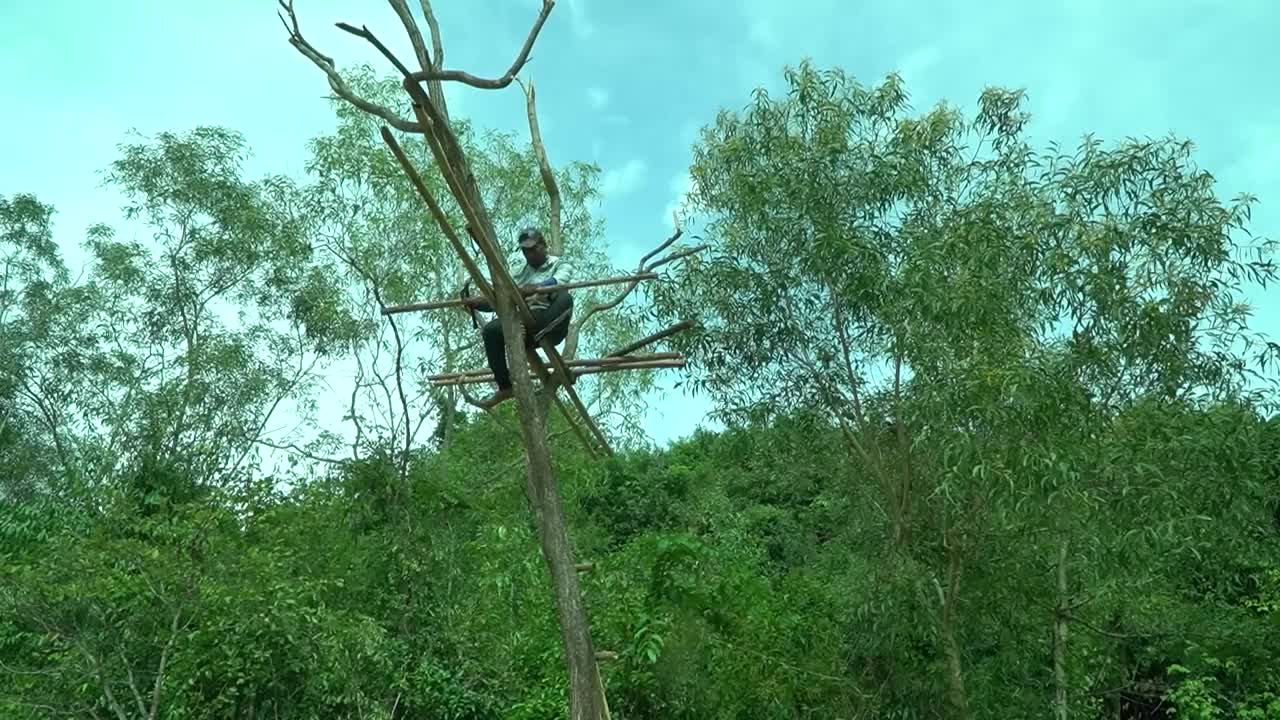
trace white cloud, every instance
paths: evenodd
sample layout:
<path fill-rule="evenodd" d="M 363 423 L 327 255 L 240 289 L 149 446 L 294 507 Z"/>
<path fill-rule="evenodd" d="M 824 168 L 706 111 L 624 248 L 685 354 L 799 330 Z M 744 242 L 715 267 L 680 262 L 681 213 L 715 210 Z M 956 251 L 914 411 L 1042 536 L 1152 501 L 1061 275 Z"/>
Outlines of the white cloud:
<path fill-rule="evenodd" d="M 602 109 L 609 103 L 610 96 L 608 91 L 602 88 L 596 87 L 589 87 L 587 90 L 588 101 L 593 109 Z"/>
<path fill-rule="evenodd" d="M 647 172 L 647 164 L 641 159 L 632 159 L 620 168 L 609 170 L 603 176 L 601 191 L 604 196 L 611 196 L 629 193 L 639 188 Z"/>

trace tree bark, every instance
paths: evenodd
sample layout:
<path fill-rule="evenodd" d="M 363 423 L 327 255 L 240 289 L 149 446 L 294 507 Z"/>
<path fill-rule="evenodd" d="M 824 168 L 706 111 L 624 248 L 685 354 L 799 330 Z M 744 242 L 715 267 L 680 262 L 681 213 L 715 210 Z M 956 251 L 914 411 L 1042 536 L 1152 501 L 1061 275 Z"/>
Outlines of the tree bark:
<path fill-rule="evenodd" d="M 947 586 L 945 590 L 939 586 L 937 590 L 940 597 L 941 611 L 940 634 L 947 666 L 947 694 L 952 716 L 956 720 L 967 720 L 969 716 L 967 705 L 967 697 L 964 684 L 963 666 L 959 643 L 955 633 L 955 607 L 958 600 L 962 567 L 959 548 L 955 547 L 955 539 L 951 539 L 947 552 L 948 558 Z"/>
<path fill-rule="evenodd" d="M 523 335 L 511 301 L 499 293 L 499 302 L 507 307 L 500 308 L 509 365 L 512 369 L 512 382 L 526 458 L 526 491 L 533 510 L 541 548 L 551 578 L 565 653 L 565 661 L 569 679 L 569 720 L 604 720 L 604 696 L 575 563 L 569 541 L 563 507 L 555 479 L 546 434 L 546 408 L 534 395 L 532 382 L 527 373 Z"/>
<path fill-rule="evenodd" d="M 1066 645 L 1070 607 L 1069 603 L 1066 565 L 1068 550 L 1068 542 L 1064 539 L 1059 548 L 1057 567 L 1057 594 L 1058 600 L 1055 616 L 1053 643 L 1053 669 L 1055 689 L 1054 704 L 1054 720 L 1068 720 L 1066 662 Z"/>

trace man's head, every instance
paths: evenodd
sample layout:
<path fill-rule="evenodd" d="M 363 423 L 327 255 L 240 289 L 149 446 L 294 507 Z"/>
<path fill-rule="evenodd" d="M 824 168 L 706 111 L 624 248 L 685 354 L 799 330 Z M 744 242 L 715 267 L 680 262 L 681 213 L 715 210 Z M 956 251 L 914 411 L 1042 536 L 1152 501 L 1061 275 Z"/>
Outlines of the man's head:
<path fill-rule="evenodd" d="M 524 257 L 531 267 L 539 267 L 547 260 L 547 247 L 541 231 L 531 227 L 521 230 L 518 236 L 519 246 Z"/>

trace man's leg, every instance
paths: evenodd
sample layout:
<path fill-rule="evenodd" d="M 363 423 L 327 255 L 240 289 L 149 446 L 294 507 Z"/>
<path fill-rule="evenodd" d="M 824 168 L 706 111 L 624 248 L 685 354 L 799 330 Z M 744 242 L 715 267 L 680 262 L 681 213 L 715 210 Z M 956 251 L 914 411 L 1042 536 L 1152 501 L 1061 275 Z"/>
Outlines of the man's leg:
<path fill-rule="evenodd" d="M 503 331 L 500 318 L 494 318 L 484 326 L 482 333 L 488 364 L 494 376 L 498 392 L 481 402 L 485 407 L 490 408 L 511 397 L 511 382 L 506 358 Z"/>
<path fill-rule="evenodd" d="M 534 319 L 536 324 L 534 332 L 527 335 L 527 343 L 532 347 L 537 347 L 537 343 L 533 342 L 533 336 L 541 334 L 543 339 L 549 340 L 553 346 L 563 342 L 567 334 L 572 318 L 573 298 L 568 292 L 558 292 L 548 307 L 533 311 Z"/>

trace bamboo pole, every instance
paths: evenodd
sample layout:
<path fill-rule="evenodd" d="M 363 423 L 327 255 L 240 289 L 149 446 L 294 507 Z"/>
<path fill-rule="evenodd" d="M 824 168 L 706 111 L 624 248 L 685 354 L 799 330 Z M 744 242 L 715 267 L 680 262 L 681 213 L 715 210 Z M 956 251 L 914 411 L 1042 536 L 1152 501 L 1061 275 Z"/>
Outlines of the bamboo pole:
<path fill-rule="evenodd" d="M 443 211 L 394 137 L 386 127 L 381 127 L 380 132 L 383 139 L 401 166 L 403 171 L 428 206 L 430 212 L 460 258 L 476 286 L 488 298 L 493 299 L 493 289 L 465 249 Z"/>
<path fill-rule="evenodd" d="M 576 376 L 641 369 L 672 369 L 684 367 L 686 363 L 684 359 L 675 359 L 671 360 L 661 360 L 582 367 L 570 370 Z M 493 374 L 448 377 L 430 381 L 432 386 L 442 387 L 493 382 Z M 548 376 L 547 382 L 558 381 L 561 377 L 557 374 Z"/>
<path fill-rule="evenodd" d="M 680 353 L 672 352 L 664 352 L 641 355 L 621 356 L 611 356 L 599 358 L 585 358 L 566 362 L 567 366 L 571 368 L 578 368 L 625 364 L 636 362 L 684 359 Z M 484 368 L 435 374 L 427 378 L 431 380 L 437 380 L 464 377 L 488 375 L 492 374 L 491 370 Z"/>
<path fill-rule="evenodd" d="M 535 288 L 530 294 L 535 295 L 561 291 L 610 285 L 642 280 L 654 280 L 658 278 L 657 273 L 640 273 L 631 275 L 567 283 Z M 466 301 L 461 298 L 452 298 L 426 302 L 387 306 L 381 311 L 384 316 L 399 313 L 440 309 L 464 306 Z"/>
<path fill-rule="evenodd" d="M 467 228 L 488 262 L 496 283 L 511 290 L 513 303 L 526 327 L 535 326 L 531 311 L 515 284 L 496 249 L 496 239 L 487 215 L 483 215 L 483 204 L 473 208 L 471 194 L 463 191 L 462 180 L 466 180 L 469 187 L 475 188 L 474 178 L 469 173 L 463 178 L 458 177 L 458 172 L 468 170 L 465 162 L 458 163 L 456 168 L 448 157 L 450 149 L 461 158 L 462 154 L 445 123 L 441 123 L 445 131 L 438 134 L 433 130 L 442 119 L 430 116 L 436 108 L 428 101 L 417 102 L 422 98 L 415 98 L 412 108 L 426 130 L 428 145 L 469 222 Z M 613 454 L 607 440 L 572 386 L 574 377 L 567 371 L 559 354 L 548 341 L 543 340 L 540 344 L 557 370 L 568 381 L 562 384 L 566 393 L 581 415 L 583 420 L 609 455 Z M 553 394 L 562 411 L 564 410 L 557 396 Z M 444 144 L 445 140 L 451 144 L 447 149 Z"/>

